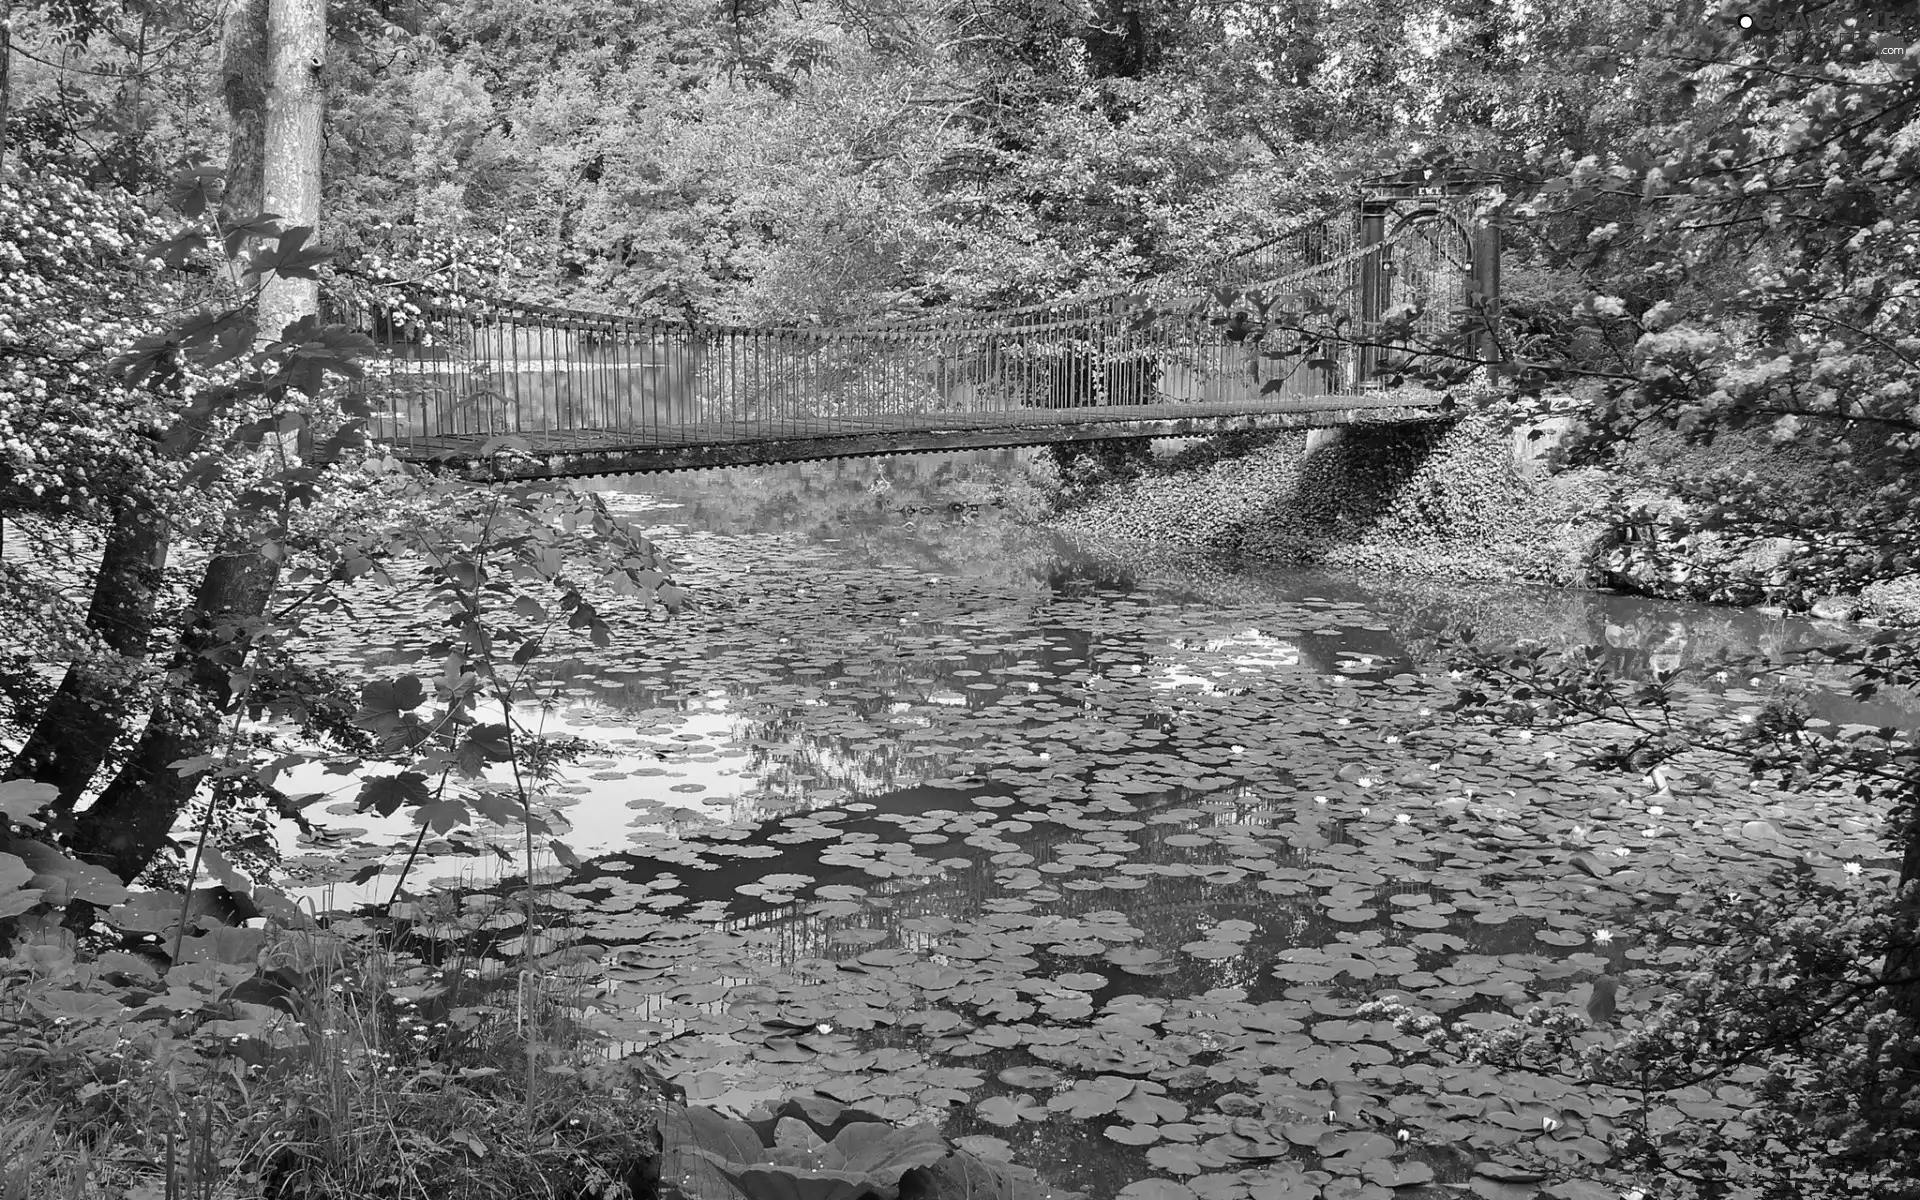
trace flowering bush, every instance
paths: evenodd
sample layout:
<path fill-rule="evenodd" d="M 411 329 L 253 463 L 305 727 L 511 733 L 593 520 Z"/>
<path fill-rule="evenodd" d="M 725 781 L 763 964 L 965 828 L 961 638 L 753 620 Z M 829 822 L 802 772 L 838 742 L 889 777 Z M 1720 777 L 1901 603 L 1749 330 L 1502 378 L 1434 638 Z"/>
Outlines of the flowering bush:
<path fill-rule="evenodd" d="M 49 170 L 26 175 L 11 172 L 0 183 L 0 479 L 6 480 L 8 508 L 81 511 L 129 485 L 151 484 L 155 468 L 149 442 L 127 433 L 156 425 L 164 402 L 155 389 L 130 387 L 109 377 L 106 364 L 128 344 L 154 330 L 171 296 L 142 248 L 160 237 L 160 222 L 125 191 L 91 188 L 76 178 Z"/>

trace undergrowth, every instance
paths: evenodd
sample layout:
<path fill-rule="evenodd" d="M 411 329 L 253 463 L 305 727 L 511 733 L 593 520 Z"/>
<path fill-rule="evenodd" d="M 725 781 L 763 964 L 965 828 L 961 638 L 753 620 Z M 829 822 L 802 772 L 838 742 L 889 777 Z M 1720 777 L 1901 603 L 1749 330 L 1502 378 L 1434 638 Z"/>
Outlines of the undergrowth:
<path fill-rule="evenodd" d="M 651 1194 L 658 1168 L 661 1092 L 656 1080 L 613 1058 L 581 1018 L 593 999 L 582 957 L 561 949 L 523 959 L 518 969 L 460 952 L 426 954 L 365 921 L 347 920 L 326 929 L 215 929 L 185 939 L 174 966 L 156 951 L 78 950 L 56 938 L 22 946 L 0 966 L 0 1035 L 10 1048 L 0 1086 L 0 1193 L 4 1200 L 198 1200 L 250 1196 L 279 1200 L 602 1200 Z M 487 906 L 462 906 L 449 900 L 435 920 L 463 919 L 479 930 L 492 916 Z"/>

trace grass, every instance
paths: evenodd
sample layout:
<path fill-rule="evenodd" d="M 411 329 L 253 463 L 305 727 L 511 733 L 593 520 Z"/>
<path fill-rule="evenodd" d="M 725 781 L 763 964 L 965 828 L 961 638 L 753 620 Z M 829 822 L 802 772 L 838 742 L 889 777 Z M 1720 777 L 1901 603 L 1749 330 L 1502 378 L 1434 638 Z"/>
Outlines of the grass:
<path fill-rule="evenodd" d="M 607 1200 L 651 1194 L 658 1167 L 661 1090 L 656 1079 L 613 1057 L 583 1018 L 591 999 L 580 956 L 561 950 L 523 957 L 520 970 L 443 945 L 412 945 L 370 922 L 347 920 L 326 929 L 221 930 L 188 941 L 182 964 L 165 972 L 124 949 L 78 954 L 55 939 L 20 948 L 0 981 L 0 1036 L 10 1046 L 0 1094 L 0 1200 L 508 1200 Z M 436 920 L 456 916 L 479 928 L 491 909 L 446 898 Z"/>

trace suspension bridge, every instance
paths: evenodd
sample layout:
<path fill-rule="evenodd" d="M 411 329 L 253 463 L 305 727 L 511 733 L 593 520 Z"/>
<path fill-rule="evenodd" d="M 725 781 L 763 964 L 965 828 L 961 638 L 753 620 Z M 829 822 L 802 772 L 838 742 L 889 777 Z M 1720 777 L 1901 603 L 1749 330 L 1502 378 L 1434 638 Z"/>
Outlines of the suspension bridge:
<path fill-rule="evenodd" d="M 675 324 L 608 313 L 487 299 L 424 307 L 381 298 L 334 302 L 337 314 L 381 345 L 359 387 L 375 413 L 371 435 L 398 457 L 477 480 L 527 480 L 932 451 L 1442 419 L 1445 397 L 1425 390 L 1379 390 L 1375 377 L 1444 341 L 1472 297 L 1489 302 L 1498 294 L 1498 238 L 1470 224 L 1480 183 L 1409 172 L 1363 185 L 1356 205 L 1312 218 L 1217 262 L 1125 289 L 1018 308 L 955 312 L 851 328 Z"/>

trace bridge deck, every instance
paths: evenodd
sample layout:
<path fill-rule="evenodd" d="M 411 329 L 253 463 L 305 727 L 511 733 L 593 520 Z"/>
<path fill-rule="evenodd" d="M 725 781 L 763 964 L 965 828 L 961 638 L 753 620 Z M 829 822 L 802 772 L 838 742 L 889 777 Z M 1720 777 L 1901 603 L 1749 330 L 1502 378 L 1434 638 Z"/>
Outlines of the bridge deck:
<path fill-rule="evenodd" d="M 1351 424 L 1429 421 L 1442 417 L 1442 396 L 1356 395 L 998 411 L 914 412 L 852 416 L 820 416 L 662 425 L 635 429 L 578 429 L 426 436 L 395 441 L 390 447 L 395 456 L 478 481 L 558 478 L 695 469 L 821 459 L 1131 438 L 1201 436 L 1232 431 L 1331 427 Z"/>

